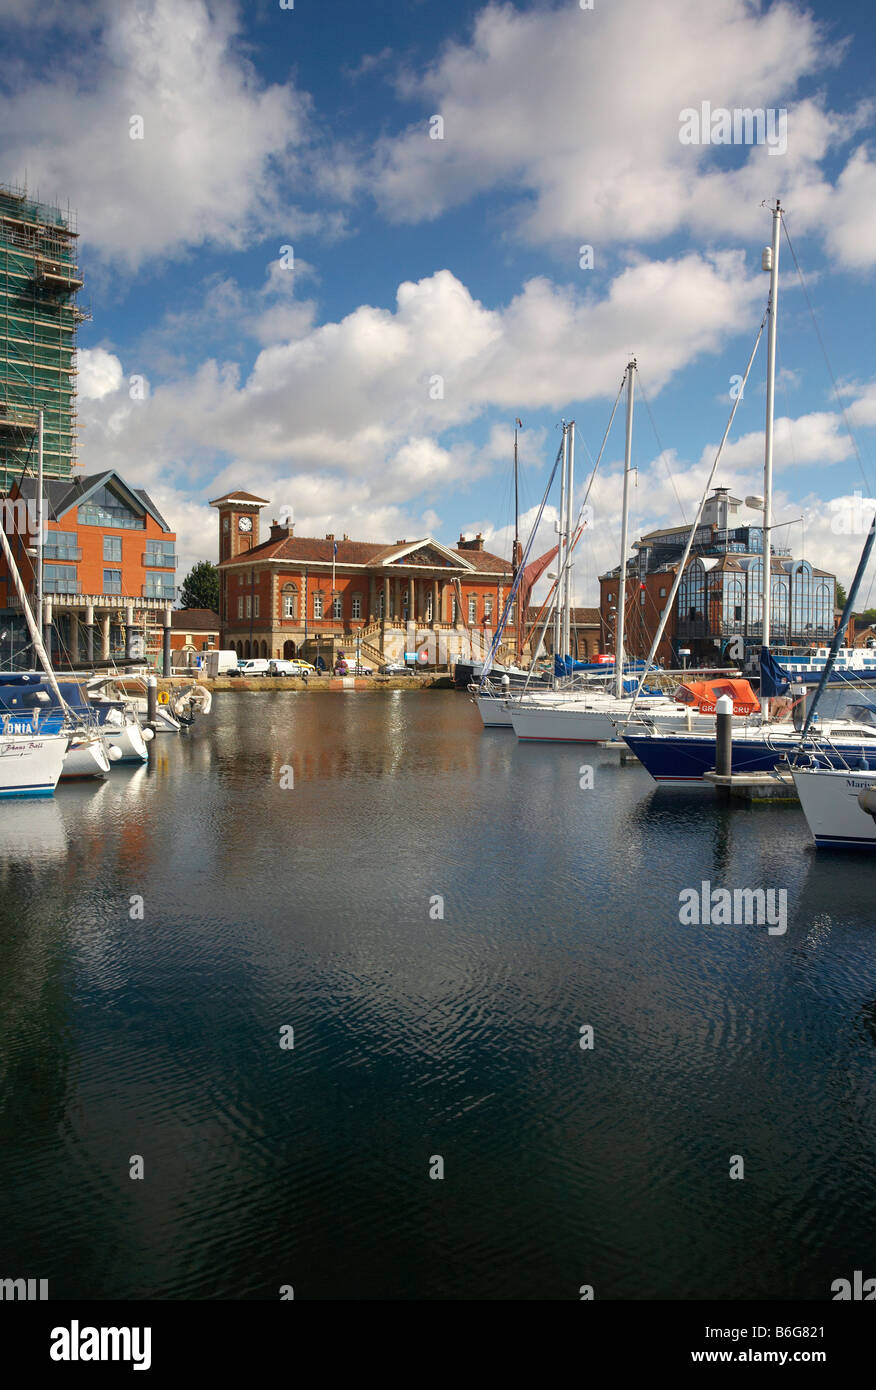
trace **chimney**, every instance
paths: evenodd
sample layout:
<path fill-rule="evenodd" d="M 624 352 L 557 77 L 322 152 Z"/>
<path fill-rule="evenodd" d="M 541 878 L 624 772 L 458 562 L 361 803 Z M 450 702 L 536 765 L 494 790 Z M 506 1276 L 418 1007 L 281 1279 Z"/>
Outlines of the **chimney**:
<path fill-rule="evenodd" d="M 483 551 L 484 547 L 484 538 L 482 533 L 478 533 L 476 537 L 472 540 L 466 540 L 463 534 L 460 535 L 459 541 L 457 549 L 466 550 Z"/>
<path fill-rule="evenodd" d="M 271 522 L 270 535 L 270 541 L 276 541 L 286 539 L 293 535 L 294 528 L 291 524 L 283 525 L 274 520 Z"/>
<path fill-rule="evenodd" d="M 335 537 L 334 538 L 334 533 L 327 533 L 325 537 L 326 541 L 334 541 Z"/>

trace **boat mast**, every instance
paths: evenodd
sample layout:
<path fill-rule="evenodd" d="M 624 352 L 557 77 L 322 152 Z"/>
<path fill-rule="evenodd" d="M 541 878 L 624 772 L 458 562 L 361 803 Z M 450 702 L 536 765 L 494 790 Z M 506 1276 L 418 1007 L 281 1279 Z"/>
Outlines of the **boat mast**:
<path fill-rule="evenodd" d="M 36 619 L 41 635 L 43 631 L 43 529 L 44 523 L 43 510 L 44 430 L 44 415 L 41 409 L 38 416 L 38 458 L 36 516 L 37 524 L 35 594 Z"/>
<path fill-rule="evenodd" d="M 567 455 L 568 464 L 565 545 L 565 566 L 563 628 L 563 656 L 571 655 L 572 551 L 572 523 L 574 471 L 575 421 L 568 424 L 567 435 L 568 442 Z"/>
<path fill-rule="evenodd" d="M 520 419 L 516 417 L 514 435 L 514 503 L 515 525 L 512 564 L 512 588 L 516 581 L 519 569 L 520 544 L 519 539 L 519 501 L 518 478 L 518 431 L 521 425 Z M 522 646 L 522 634 L 525 617 L 521 610 L 520 597 L 518 593 L 517 604 L 517 617 L 515 637 L 515 658 L 519 662 Z"/>
<path fill-rule="evenodd" d="M 763 251 L 762 268 L 770 273 L 770 288 L 768 318 L 764 477 L 763 520 L 763 544 L 764 560 L 762 646 L 769 649 L 771 636 L 772 558 L 771 536 L 772 522 L 772 484 L 774 425 L 774 406 L 779 248 L 782 210 L 778 199 L 773 212 L 772 245 Z M 765 713 L 768 718 L 769 700 L 761 702 Z"/>
<path fill-rule="evenodd" d="M 634 375 L 637 361 L 633 358 L 629 361 L 627 369 L 627 396 L 624 475 L 623 490 L 620 567 L 615 650 L 615 692 L 619 699 L 623 694 L 623 655 L 625 620 L 626 562 L 628 543 L 629 482 L 631 459 L 634 390 Z"/>
<path fill-rule="evenodd" d="M 564 548 L 566 525 L 566 512 L 568 448 L 568 427 L 563 420 L 561 488 L 560 495 L 560 511 L 558 527 L 557 578 L 555 592 L 554 625 L 554 681 L 556 677 L 556 660 L 565 654 L 562 647 L 563 635 L 562 607 L 564 574 Z"/>

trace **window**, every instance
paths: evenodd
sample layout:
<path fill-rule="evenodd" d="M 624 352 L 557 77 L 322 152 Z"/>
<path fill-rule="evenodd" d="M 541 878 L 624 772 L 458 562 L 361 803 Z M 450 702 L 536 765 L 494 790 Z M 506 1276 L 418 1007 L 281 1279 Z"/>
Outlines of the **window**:
<path fill-rule="evenodd" d="M 124 501 L 118 492 L 106 485 L 95 490 L 88 499 L 78 507 L 78 524 L 108 526 L 123 529 L 143 529 L 145 525 L 145 513 L 139 514 Z"/>
<path fill-rule="evenodd" d="M 254 616 L 258 617 L 260 614 L 260 595 L 256 594 L 254 598 Z"/>
<path fill-rule="evenodd" d="M 143 596 L 148 598 L 174 600 L 176 596 L 176 591 L 172 576 L 147 573 L 143 590 Z"/>
<path fill-rule="evenodd" d="M 662 598 L 666 597 L 666 591 L 665 587 L 661 587 L 660 590 L 660 597 Z"/>
<path fill-rule="evenodd" d="M 114 562 L 121 563 L 122 557 L 122 541 L 121 537 L 104 536 L 103 541 L 103 558 L 105 562 Z"/>
<path fill-rule="evenodd" d="M 315 591 L 313 598 L 313 615 L 315 619 L 322 619 L 323 615 L 323 595 L 322 591 Z"/>
<path fill-rule="evenodd" d="M 608 600 L 609 604 L 616 604 L 616 597 L 614 593 L 609 593 Z"/>
<path fill-rule="evenodd" d="M 458 620 L 458 604 L 456 596 L 453 594 L 451 601 L 451 623 L 456 624 Z"/>
<path fill-rule="evenodd" d="M 477 620 L 477 600 L 475 596 L 469 596 L 468 603 L 468 622 L 474 624 Z"/>
<path fill-rule="evenodd" d="M 297 586 L 293 583 L 288 583 L 283 587 L 282 596 L 283 605 L 282 614 L 285 619 L 297 620 L 298 593 Z"/>
<path fill-rule="evenodd" d="M 237 614 L 238 618 L 243 618 L 244 614 L 244 599 L 242 595 L 238 597 L 238 612 Z"/>
<path fill-rule="evenodd" d="M 334 620 L 341 620 L 342 616 L 342 599 L 340 595 L 334 597 L 332 605 L 332 616 Z"/>
<path fill-rule="evenodd" d="M 485 625 L 489 625 L 492 623 L 493 611 L 493 598 L 490 596 L 484 598 L 484 621 Z"/>
<path fill-rule="evenodd" d="M 44 564 L 43 587 L 45 593 L 78 593 L 77 572 L 75 565 L 53 564 Z"/>
<path fill-rule="evenodd" d="M 122 572 L 118 569 L 103 569 L 103 590 L 105 594 L 122 594 Z"/>
<path fill-rule="evenodd" d="M 362 603 L 361 596 L 357 594 L 352 597 L 352 620 L 360 620 L 362 616 Z"/>
<path fill-rule="evenodd" d="M 245 603 L 245 617 L 252 617 L 252 599 L 251 595 L 247 595 Z"/>
<path fill-rule="evenodd" d="M 55 559 L 60 561 L 73 562 L 78 561 L 81 557 L 77 544 L 77 533 L 50 532 L 43 548 L 43 560 Z"/>
<path fill-rule="evenodd" d="M 176 569 L 176 557 L 173 543 L 156 540 L 147 540 L 146 545 L 145 566 L 150 567 L 167 568 Z"/>

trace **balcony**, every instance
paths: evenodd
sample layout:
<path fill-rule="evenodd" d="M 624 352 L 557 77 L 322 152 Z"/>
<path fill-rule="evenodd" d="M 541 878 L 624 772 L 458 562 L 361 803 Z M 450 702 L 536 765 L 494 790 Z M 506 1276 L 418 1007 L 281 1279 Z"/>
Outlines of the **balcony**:
<path fill-rule="evenodd" d="M 48 545 L 44 545 L 43 550 L 43 559 L 48 562 L 71 563 L 76 563 L 82 560 L 82 549 L 77 547 L 68 547 L 64 548 Z"/>
<path fill-rule="evenodd" d="M 43 592 L 45 596 L 56 595 L 77 595 L 81 593 L 81 586 L 78 580 L 68 580 L 44 577 L 43 584 Z"/>
<path fill-rule="evenodd" d="M 142 585 L 141 598 L 163 603 L 174 603 L 176 596 L 176 586 L 172 585 L 165 587 Z"/>
<path fill-rule="evenodd" d="M 176 570 L 177 561 L 175 552 L 171 551 L 156 552 L 148 551 L 142 555 L 142 562 L 144 566 L 148 568 Z"/>

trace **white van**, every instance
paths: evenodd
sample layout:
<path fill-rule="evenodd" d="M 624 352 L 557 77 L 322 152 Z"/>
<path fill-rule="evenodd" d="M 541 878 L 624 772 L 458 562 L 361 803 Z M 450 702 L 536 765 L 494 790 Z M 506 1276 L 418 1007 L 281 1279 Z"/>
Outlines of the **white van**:
<path fill-rule="evenodd" d="M 269 674 L 269 663 L 267 659 L 246 659 L 244 660 L 239 660 L 235 669 L 235 673 L 240 676 L 265 676 Z"/>
<path fill-rule="evenodd" d="M 237 653 L 232 649 L 215 649 L 205 653 L 203 660 L 203 674 L 212 679 L 236 669 L 239 661 Z"/>

